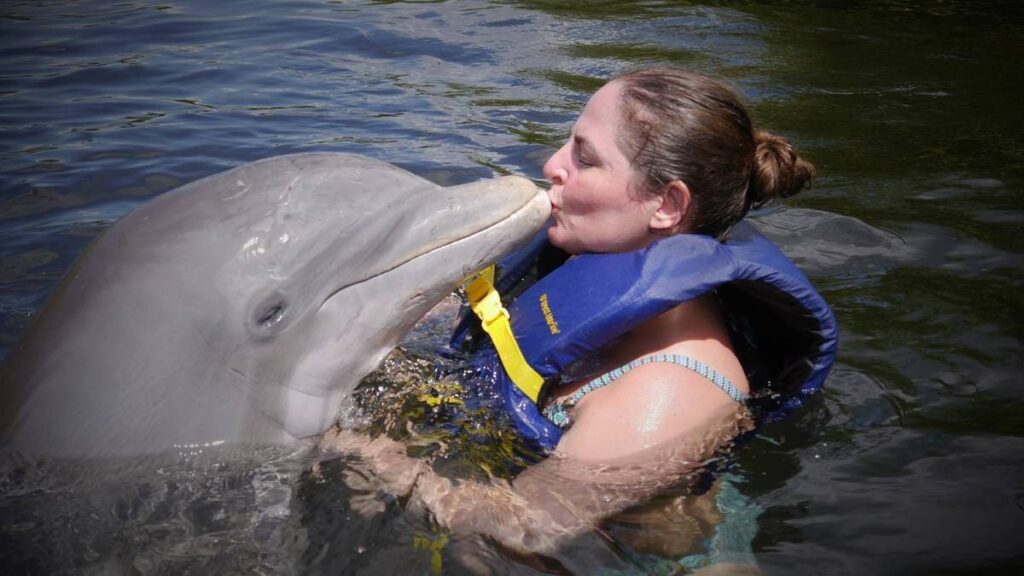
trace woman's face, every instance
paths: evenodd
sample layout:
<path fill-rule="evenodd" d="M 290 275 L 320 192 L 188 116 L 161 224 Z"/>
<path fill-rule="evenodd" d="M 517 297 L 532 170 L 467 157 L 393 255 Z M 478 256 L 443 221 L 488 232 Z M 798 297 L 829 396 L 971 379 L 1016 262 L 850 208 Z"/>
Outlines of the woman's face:
<path fill-rule="evenodd" d="M 543 173 L 551 182 L 549 194 L 554 222 L 548 230 L 548 239 L 555 245 L 573 254 L 589 252 L 621 252 L 643 247 L 654 238 L 650 225 L 652 216 L 662 202 L 657 195 L 630 191 L 635 173 L 631 163 L 619 148 L 617 138 L 621 130 L 620 97 L 622 88 L 614 82 L 603 87 L 593 95 L 575 124 L 569 139 L 545 164 Z"/>

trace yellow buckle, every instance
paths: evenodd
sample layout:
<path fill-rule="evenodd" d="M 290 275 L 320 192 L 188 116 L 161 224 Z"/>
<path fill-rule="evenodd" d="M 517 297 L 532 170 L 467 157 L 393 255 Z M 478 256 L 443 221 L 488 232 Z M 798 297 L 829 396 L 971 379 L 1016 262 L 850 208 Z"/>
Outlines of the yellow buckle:
<path fill-rule="evenodd" d="M 499 317 L 509 318 L 509 314 L 502 304 L 499 295 L 496 290 L 490 289 L 485 285 L 477 285 L 478 290 L 474 290 L 474 294 L 469 294 L 472 307 L 485 326 L 485 329 L 498 320 Z"/>
<path fill-rule="evenodd" d="M 498 353 L 499 358 L 509 376 L 518 388 L 533 401 L 537 402 L 539 394 L 544 382 L 542 377 L 529 365 L 517 343 L 511 329 L 509 313 L 502 305 L 499 295 L 493 285 L 494 265 L 467 279 L 466 293 L 473 311 L 481 320 L 484 330 L 490 337 Z"/>

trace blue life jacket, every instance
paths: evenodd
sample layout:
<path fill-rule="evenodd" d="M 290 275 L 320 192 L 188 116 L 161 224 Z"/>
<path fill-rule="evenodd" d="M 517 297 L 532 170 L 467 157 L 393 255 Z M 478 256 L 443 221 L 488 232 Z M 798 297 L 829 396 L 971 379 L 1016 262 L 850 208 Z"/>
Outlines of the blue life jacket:
<path fill-rule="evenodd" d="M 774 395 L 778 401 L 773 413 L 782 413 L 802 404 L 807 395 L 820 389 L 835 359 L 837 348 L 837 323 L 829 307 L 795 265 L 745 221 L 735 226 L 724 243 L 704 235 L 679 234 L 655 242 L 643 249 L 626 253 L 580 255 L 565 262 L 524 291 L 508 308 L 513 333 L 528 364 L 549 383 L 556 382 L 570 364 L 593 353 L 627 331 L 681 303 L 715 290 L 722 301 L 737 355 L 757 396 Z M 521 435 L 548 453 L 556 446 L 563 431 L 545 418 L 534 403 L 510 380 L 490 342 L 481 343 L 472 359 L 476 380 L 491 384 Z M 504 295 L 546 248 L 543 233 L 526 247 L 501 263 L 502 274 L 495 286 Z M 466 325 L 476 320 L 471 313 L 452 337 L 453 346 L 460 346 L 466 334 Z"/>

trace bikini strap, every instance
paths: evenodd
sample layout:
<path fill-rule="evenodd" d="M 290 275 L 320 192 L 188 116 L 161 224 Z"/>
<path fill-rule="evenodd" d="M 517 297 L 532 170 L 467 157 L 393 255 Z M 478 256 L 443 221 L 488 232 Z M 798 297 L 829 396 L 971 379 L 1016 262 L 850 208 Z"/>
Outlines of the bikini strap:
<path fill-rule="evenodd" d="M 550 403 L 543 410 L 543 415 L 554 424 L 565 430 L 571 425 L 572 421 L 567 409 L 575 406 L 585 395 L 609 384 L 628 372 L 637 367 L 657 362 L 672 363 L 688 369 L 703 377 L 727 394 L 730 398 L 739 403 L 745 402 L 748 396 L 741 391 L 726 377 L 705 364 L 688 356 L 677 354 L 655 354 L 639 358 L 623 366 L 614 369 L 592 380 L 579 389 L 568 399 Z"/>

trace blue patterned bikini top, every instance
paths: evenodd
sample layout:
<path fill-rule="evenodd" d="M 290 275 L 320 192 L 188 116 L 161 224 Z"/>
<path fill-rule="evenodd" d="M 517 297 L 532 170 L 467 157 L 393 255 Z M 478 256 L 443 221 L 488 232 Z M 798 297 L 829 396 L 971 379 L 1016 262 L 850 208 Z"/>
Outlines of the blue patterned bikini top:
<path fill-rule="evenodd" d="M 684 355 L 672 354 L 655 354 L 639 358 L 623 366 L 614 369 L 592 380 L 583 386 L 567 399 L 551 402 L 543 410 L 543 415 L 554 424 L 563 430 L 568 429 L 572 423 L 572 418 L 569 412 L 583 397 L 592 392 L 609 384 L 635 368 L 645 365 L 658 362 L 665 362 L 675 364 L 688 369 L 703 377 L 727 394 L 730 398 L 739 403 L 744 403 L 747 399 L 747 395 L 740 391 L 728 378 L 701 362 Z"/>

